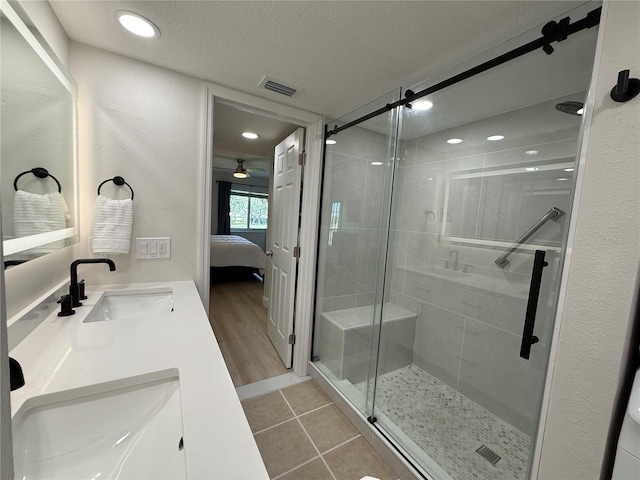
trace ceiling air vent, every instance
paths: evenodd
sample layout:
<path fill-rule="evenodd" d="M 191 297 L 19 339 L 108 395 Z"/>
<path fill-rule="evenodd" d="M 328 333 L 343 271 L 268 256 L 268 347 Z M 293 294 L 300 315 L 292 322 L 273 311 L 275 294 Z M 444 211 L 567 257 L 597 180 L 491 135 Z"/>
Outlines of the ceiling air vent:
<path fill-rule="evenodd" d="M 288 97 L 295 97 L 300 90 L 296 87 L 286 84 L 281 81 L 271 78 L 264 76 L 259 85 L 259 87 L 272 91 L 276 93 L 284 95 Z"/>

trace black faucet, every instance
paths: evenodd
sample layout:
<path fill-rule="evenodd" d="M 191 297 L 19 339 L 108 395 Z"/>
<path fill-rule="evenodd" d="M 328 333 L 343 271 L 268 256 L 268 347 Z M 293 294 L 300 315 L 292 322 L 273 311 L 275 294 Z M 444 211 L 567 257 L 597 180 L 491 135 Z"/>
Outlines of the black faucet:
<path fill-rule="evenodd" d="M 105 258 L 91 258 L 89 259 L 79 259 L 72 262 L 70 268 L 70 281 L 69 294 L 71 295 L 72 303 L 72 307 L 78 307 L 83 304 L 79 301 L 85 296 L 80 294 L 80 287 L 77 278 L 77 269 L 78 265 L 83 264 L 105 263 L 109 265 L 110 271 L 116 271 L 116 266 L 112 260 Z"/>
<path fill-rule="evenodd" d="M 5 261 L 4 262 L 4 269 L 5 269 L 10 266 L 14 266 L 19 265 L 27 261 L 28 260 L 7 260 Z"/>
<path fill-rule="evenodd" d="M 25 385 L 25 381 L 22 369 L 18 361 L 9 356 L 10 372 L 10 390 L 12 391 L 17 389 Z"/>

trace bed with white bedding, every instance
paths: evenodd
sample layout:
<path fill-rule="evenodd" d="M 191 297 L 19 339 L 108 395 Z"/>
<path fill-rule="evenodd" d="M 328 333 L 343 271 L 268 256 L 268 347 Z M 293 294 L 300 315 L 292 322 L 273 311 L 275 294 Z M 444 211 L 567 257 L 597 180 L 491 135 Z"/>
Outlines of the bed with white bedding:
<path fill-rule="evenodd" d="M 210 242 L 210 267 L 246 267 L 255 268 L 259 270 L 260 275 L 264 275 L 265 269 L 265 254 L 259 246 L 242 237 L 235 235 L 211 235 Z"/>

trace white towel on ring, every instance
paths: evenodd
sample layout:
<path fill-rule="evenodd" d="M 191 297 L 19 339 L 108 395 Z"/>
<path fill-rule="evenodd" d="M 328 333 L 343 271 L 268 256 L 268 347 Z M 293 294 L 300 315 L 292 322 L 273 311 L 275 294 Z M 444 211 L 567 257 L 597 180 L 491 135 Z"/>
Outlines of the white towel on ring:
<path fill-rule="evenodd" d="M 15 237 L 21 237 L 59 230 L 66 228 L 66 223 L 71 217 L 67 204 L 61 193 L 55 192 L 44 194 L 32 193 L 17 189 L 14 196 L 14 206 L 13 210 L 14 232 Z M 54 251 L 64 246 L 64 241 L 56 241 L 30 250 L 31 253 L 46 253 Z"/>
<path fill-rule="evenodd" d="M 93 253 L 105 253 L 128 254 L 130 251 L 132 227 L 133 223 L 133 204 L 131 199 L 117 200 L 111 199 L 102 195 L 98 195 L 96 199 L 93 218 L 92 239 L 91 245 Z"/>

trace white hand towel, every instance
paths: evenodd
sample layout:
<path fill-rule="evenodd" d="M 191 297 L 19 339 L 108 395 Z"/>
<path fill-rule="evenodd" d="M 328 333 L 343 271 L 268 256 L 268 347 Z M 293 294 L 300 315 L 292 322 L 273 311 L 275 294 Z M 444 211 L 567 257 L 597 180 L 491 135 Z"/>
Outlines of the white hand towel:
<path fill-rule="evenodd" d="M 98 194 L 95 205 L 93 221 L 92 238 L 92 249 L 94 253 L 107 253 L 128 254 L 130 251 L 131 237 L 133 221 L 133 204 L 131 199 L 119 200 L 114 200 Z"/>
<path fill-rule="evenodd" d="M 13 219 L 14 223 L 14 233 L 15 237 L 21 237 L 59 230 L 66 228 L 66 221 L 71 218 L 69 209 L 64 198 L 61 193 L 57 192 L 45 194 L 38 194 L 17 190 L 14 197 Z M 64 246 L 64 241 L 57 241 L 31 250 L 32 253 L 46 253 L 54 251 Z"/>

